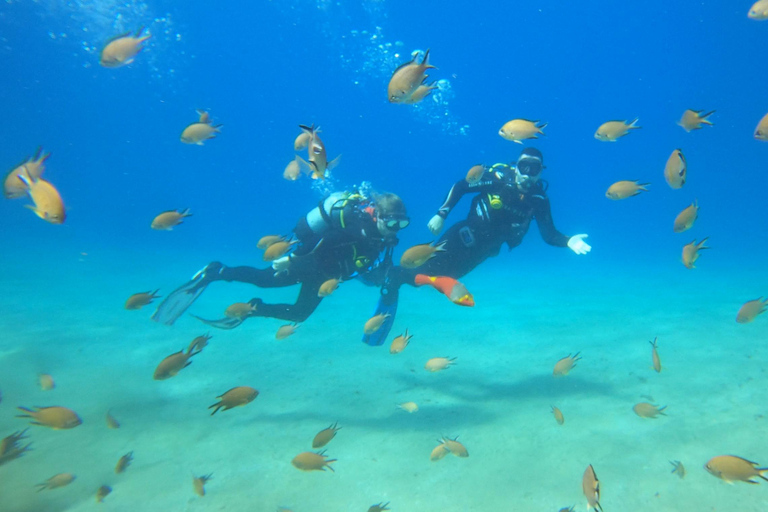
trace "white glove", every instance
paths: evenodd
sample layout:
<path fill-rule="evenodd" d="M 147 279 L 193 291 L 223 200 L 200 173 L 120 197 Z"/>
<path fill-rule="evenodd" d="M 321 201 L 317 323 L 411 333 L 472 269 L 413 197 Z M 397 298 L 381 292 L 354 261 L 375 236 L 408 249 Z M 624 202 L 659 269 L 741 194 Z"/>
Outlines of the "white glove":
<path fill-rule="evenodd" d="M 444 220 L 441 216 L 435 215 L 429 220 L 428 227 L 431 233 L 436 236 L 442 231 Z"/>
<path fill-rule="evenodd" d="M 569 248 L 576 254 L 582 255 L 587 253 L 591 251 L 591 246 L 582 240 L 588 236 L 587 234 L 578 234 L 570 237 L 567 243 L 568 248 Z"/>
<path fill-rule="evenodd" d="M 290 264 L 290 256 L 284 256 L 277 259 L 272 262 L 272 267 L 275 271 L 275 275 L 288 271 Z"/>

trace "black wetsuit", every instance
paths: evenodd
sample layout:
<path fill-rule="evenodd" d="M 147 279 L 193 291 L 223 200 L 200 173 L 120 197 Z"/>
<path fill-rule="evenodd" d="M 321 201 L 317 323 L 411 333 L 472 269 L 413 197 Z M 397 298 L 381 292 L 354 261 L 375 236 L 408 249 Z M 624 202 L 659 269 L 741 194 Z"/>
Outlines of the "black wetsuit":
<path fill-rule="evenodd" d="M 398 267 L 391 269 L 385 292 L 391 294 L 403 283 L 412 284 L 416 274 L 424 274 L 432 276 L 449 276 L 457 279 L 467 274 L 486 259 L 497 255 L 505 242 L 510 249 L 519 245 L 530 227 L 531 221 L 535 219 L 544 242 L 554 246 L 566 247 L 569 237 L 559 232 L 554 226 L 549 200 L 546 194 L 547 182 L 539 180 L 526 191 L 521 191 L 514 182 L 514 168 L 503 164 L 496 164 L 482 175 L 480 180 L 472 184 L 462 180 L 455 183 L 437 214 L 444 219 L 466 193 L 475 193 L 467 218 L 454 224 L 444 232 L 435 245 L 445 242 L 444 252 L 438 252 L 422 266 L 411 270 Z M 390 299 L 396 300 L 396 294 Z"/>
<path fill-rule="evenodd" d="M 258 269 L 247 266 L 223 268 L 216 279 L 249 283 L 264 288 L 285 287 L 301 283 L 301 288 L 295 304 L 266 304 L 257 299 L 251 302 L 257 305 L 256 311 L 250 316 L 271 317 L 296 322 L 305 321 L 323 300 L 318 295 L 319 288 L 326 280 L 334 278 L 344 280 L 360 275 L 371 274 L 373 282 L 381 282 L 384 277 L 373 277 L 384 273 L 391 264 L 393 248 L 397 243 L 397 238 L 383 238 L 378 231 L 375 220 L 358 200 L 339 200 L 344 203 L 330 215 L 324 212 L 325 227 L 317 232 L 311 229 L 306 218 L 302 218 L 293 229 L 299 244 L 290 256 L 291 261 L 287 271 L 276 274 L 273 268 Z M 323 201 L 318 208 L 323 209 Z"/>

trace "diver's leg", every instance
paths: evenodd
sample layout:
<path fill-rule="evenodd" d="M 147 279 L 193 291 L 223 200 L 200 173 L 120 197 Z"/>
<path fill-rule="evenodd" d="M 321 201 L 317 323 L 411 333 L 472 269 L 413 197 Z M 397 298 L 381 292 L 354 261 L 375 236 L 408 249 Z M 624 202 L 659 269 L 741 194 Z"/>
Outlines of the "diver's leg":
<path fill-rule="evenodd" d="M 303 282 L 295 304 L 268 304 L 264 303 L 259 299 L 253 299 L 250 303 L 256 306 L 256 309 L 250 316 L 275 318 L 299 323 L 305 321 L 315 310 L 322 300 L 318 295 L 322 280 L 313 279 L 313 280 Z"/>
<path fill-rule="evenodd" d="M 283 287 L 294 285 L 299 283 L 299 279 L 290 271 L 277 273 L 270 267 L 259 269 L 248 266 L 242 266 L 238 267 L 224 267 L 217 276 L 216 280 L 222 280 L 230 282 L 234 281 L 251 284 L 262 288 Z"/>
<path fill-rule="evenodd" d="M 459 278 L 465 275 L 481 262 L 485 257 L 478 260 L 478 240 L 473 229 L 465 219 L 453 225 L 443 234 L 435 245 L 445 242 L 444 251 L 438 252 L 426 262 L 416 269 L 416 273 L 434 276 L 444 276 Z M 405 282 L 413 286 L 413 280 Z"/>

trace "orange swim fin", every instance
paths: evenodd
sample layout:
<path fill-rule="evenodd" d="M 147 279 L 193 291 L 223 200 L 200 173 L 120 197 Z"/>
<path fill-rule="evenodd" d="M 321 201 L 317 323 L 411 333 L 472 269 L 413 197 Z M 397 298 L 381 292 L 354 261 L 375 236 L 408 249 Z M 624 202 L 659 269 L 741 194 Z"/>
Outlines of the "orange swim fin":
<path fill-rule="evenodd" d="M 417 274 L 414 281 L 416 286 L 429 285 L 444 294 L 454 303 L 462 306 L 473 307 L 475 304 L 473 296 L 462 283 L 453 278 L 445 276 L 429 276 L 422 274 Z"/>

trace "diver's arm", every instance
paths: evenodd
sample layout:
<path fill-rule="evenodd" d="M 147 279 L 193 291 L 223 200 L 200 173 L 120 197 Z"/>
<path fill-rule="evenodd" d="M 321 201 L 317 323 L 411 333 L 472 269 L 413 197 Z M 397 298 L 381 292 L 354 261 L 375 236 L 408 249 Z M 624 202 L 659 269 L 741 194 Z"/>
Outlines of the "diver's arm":
<path fill-rule="evenodd" d="M 552 218 L 550 202 L 548 198 L 543 194 L 537 196 L 534 211 L 534 215 L 542 238 L 547 244 L 559 247 L 567 247 L 568 243 L 569 237 L 558 231 L 555 226 Z"/>
<path fill-rule="evenodd" d="M 499 184 L 499 178 L 493 173 L 486 171 L 478 182 L 471 184 L 464 180 L 457 181 L 450 190 L 444 202 L 438 210 L 437 215 L 445 219 L 451 211 L 465 194 L 470 193 L 492 192 Z"/>

